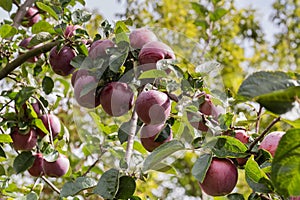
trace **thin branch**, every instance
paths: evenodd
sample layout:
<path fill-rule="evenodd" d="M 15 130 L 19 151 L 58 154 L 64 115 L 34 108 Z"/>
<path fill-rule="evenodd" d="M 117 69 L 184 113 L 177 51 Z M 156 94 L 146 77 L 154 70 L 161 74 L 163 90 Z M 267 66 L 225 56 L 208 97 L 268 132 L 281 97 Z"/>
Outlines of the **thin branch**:
<path fill-rule="evenodd" d="M 101 153 L 98 157 L 96 161 L 94 161 L 94 163 L 90 166 L 89 167 L 87 170 L 82 176 L 86 176 L 96 165 L 100 160 L 100 158 L 104 155 L 102 154 L 106 153 L 106 150 L 101 147 Z"/>
<path fill-rule="evenodd" d="M 17 28 L 19 27 L 22 21 L 25 16 L 28 9 L 27 8 L 32 6 L 32 4 L 36 1 L 34 0 L 26 0 L 19 8 L 13 20 L 13 26 Z"/>
<path fill-rule="evenodd" d="M 60 194 L 60 190 L 49 180 L 44 176 L 41 176 L 42 179 L 53 189 L 56 193 Z"/>
<path fill-rule="evenodd" d="M 259 133 L 260 123 L 261 115 L 262 111 L 262 107 L 260 104 L 259 111 L 257 113 L 257 118 L 255 128 L 255 133 L 258 134 Z"/>
<path fill-rule="evenodd" d="M 137 123 L 138 117 L 136 111 L 134 110 L 132 114 L 132 116 L 130 122 L 130 126 L 129 135 L 128 135 L 126 151 L 125 156 L 125 160 L 127 163 L 129 167 L 130 163 L 130 162 L 133 150 L 134 139 L 137 127 Z"/>

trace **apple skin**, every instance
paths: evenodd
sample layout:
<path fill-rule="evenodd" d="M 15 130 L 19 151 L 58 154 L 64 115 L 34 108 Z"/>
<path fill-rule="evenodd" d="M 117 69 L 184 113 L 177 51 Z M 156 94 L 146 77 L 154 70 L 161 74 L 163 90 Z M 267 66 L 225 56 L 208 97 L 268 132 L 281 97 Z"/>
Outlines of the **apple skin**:
<path fill-rule="evenodd" d="M 121 116 L 128 112 L 132 107 L 133 105 L 133 100 L 134 94 L 132 90 L 128 85 L 128 84 L 120 82 L 110 82 L 110 83 L 106 85 L 103 89 L 100 94 L 100 104 L 101 104 L 104 111 L 108 114 L 112 116 Z"/>
<path fill-rule="evenodd" d="M 96 77 L 88 75 L 86 76 L 80 76 L 76 81 L 74 87 L 74 95 L 76 100 L 80 106 L 88 108 L 94 108 L 100 105 L 100 98 L 96 96 L 96 88 L 91 89 L 88 93 L 82 96 L 80 95 L 82 90 L 92 84 L 92 85 L 96 85 L 98 82 L 96 78 Z"/>
<path fill-rule="evenodd" d="M 48 119 L 49 118 L 50 125 L 52 134 L 53 139 L 54 138 L 59 134 L 61 130 L 61 126 L 59 118 L 56 115 L 52 114 L 45 114 L 39 117 L 42 121 L 44 125 L 49 132 L 50 134 Z M 37 130 L 38 135 L 42 138 L 46 135 L 42 130 L 38 129 Z"/>
<path fill-rule="evenodd" d="M 300 196 L 295 196 L 297 197 L 290 197 L 289 200 L 300 200 Z"/>
<path fill-rule="evenodd" d="M 106 49 L 115 46 L 114 42 L 113 42 L 109 39 L 105 39 L 103 40 L 98 40 L 93 42 L 89 50 L 89 57 L 93 59 L 100 58 L 98 57 L 103 57 L 107 56 Z"/>
<path fill-rule="evenodd" d="M 259 148 L 257 149 L 263 149 L 270 152 L 270 154 L 274 157 L 277 147 L 281 138 L 285 133 L 286 132 L 280 131 L 275 131 L 270 133 L 266 136 L 265 137 L 260 144 Z"/>
<path fill-rule="evenodd" d="M 50 52 L 49 61 L 53 71 L 57 74 L 62 76 L 66 76 L 72 73 L 75 69 L 70 63 L 71 63 L 71 61 L 75 56 L 76 55 L 74 50 L 71 48 L 67 46 L 65 46 L 61 48 L 59 52 L 57 51 L 57 47 L 53 47 Z"/>
<path fill-rule="evenodd" d="M 35 129 L 31 128 L 30 129 L 28 133 L 24 135 L 24 134 L 19 133 L 19 132 L 18 128 L 14 127 L 16 128 L 12 128 L 11 137 L 13 141 L 13 146 L 15 150 L 20 150 L 29 151 L 33 149 L 36 145 L 37 141 L 37 131 L 36 133 Z"/>
<path fill-rule="evenodd" d="M 172 131 L 170 130 L 171 131 L 169 137 L 162 141 L 155 141 L 157 134 L 158 134 L 162 131 L 165 126 L 165 124 L 159 124 L 157 125 L 146 125 L 142 127 L 140 134 L 140 139 L 143 146 L 147 151 L 151 152 L 162 144 L 172 140 L 173 136 L 172 135 Z"/>
<path fill-rule="evenodd" d="M 247 144 L 249 141 L 249 136 L 246 132 L 245 130 L 239 129 L 240 130 L 236 130 L 235 133 L 235 138 L 239 140 L 244 144 Z M 242 166 L 245 165 L 248 159 L 249 158 L 236 158 L 236 162 L 237 160 L 238 165 Z"/>
<path fill-rule="evenodd" d="M 207 132 L 209 130 L 208 126 L 206 126 L 204 121 L 200 120 L 197 116 L 197 115 L 191 112 L 187 112 L 187 114 L 188 120 L 193 127 L 201 131 Z"/>
<path fill-rule="evenodd" d="M 79 80 L 79 77 L 84 76 L 85 76 L 89 75 L 89 71 L 86 69 L 80 69 L 78 70 L 73 72 L 71 80 L 72 87 L 73 85 L 73 88 L 76 82 L 78 78 Z"/>
<path fill-rule="evenodd" d="M 232 161 L 228 159 L 224 158 L 218 158 L 214 157 L 204 179 L 202 183 L 199 183 L 203 191 L 207 194 L 211 196 L 223 196 L 228 194 L 233 190 L 236 185 L 238 178 L 238 172 L 236 167 Z"/>
<path fill-rule="evenodd" d="M 214 106 L 211 100 L 211 95 L 207 94 L 206 93 L 204 97 L 204 101 L 199 107 L 199 111 L 204 114 L 207 115 L 212 115 L 212 111 L 214 107 Z"/>
<path fill-rule="evenodd" d="M 70 166 L 70 164 L 69 160 L 65 155 L 61 154 L 60 153 L 56 161 L 52 162 L 49 162 L 44 159 L 43 164 L 43 170 L 45 174 L 46 175 L 50 177 L 60 177 L 66 174 Z"/>
<path fill-rule="evenodd" d="M 40 153 L 34 154 L 35 158 L 33 165 L 28 169 L 29 174 L 32 176 L 37 177 L 44 175 L 43 166 L 44 158 L 43 160 L 43 155 Z"/>
<path fill-rule="evenodd" d="M 31 50 L 39 46 L 39 45 L 31 47 L 28 47 L 29 44 L 32 38 L 33 37 L 29 37 L 27 38 L 26 38 L 19 43 L 19 46 L 22 47 L 27 48 L 25 49 Z M 34 63 L 38 61 L 38 56 L 33 56 L 35 57 L 32 57 L 28 59 L 27 58 L 27 62 Z M 20 53 L 21 56 L 23 53 Z"/>
<path fill-rule="evenodd" d="M 158 40 L 155 34 L 151 31 L 145 28 L 139 28 L 134 30 L 129 34 L 130 44 L 132 48 L 137 49 L 141 49 L 145 44 L 149 42 L 156 41 Z"/>
<path fill-rule="evenodd" d="M 75 33 L 76 29 L 78 29 L 83 28 L 79 25 L 68 25 L 66 28 L 65 32 L 64 33 L 64 37 L 67 38 L 71 38 Z"/>
<path fill-rule="evenodd" d="M 144 123 L 149 124 L 160 124 L 164 123 L 169 116 L 170 114 L 171 109 L 171 105 L 169 97 L 164 93 L 159 91 L 154 90 L 151 90 L 147 91 L 141 92 L 137 98 L 135 105 L 136 111 L 138 116 Z"/>
<path fill-rule="evenodd" d="M 38 116 L 41 116 L 42 114 L 40 106 L 38 102 L 34 102 L 36 103 L 31 103 L 31 105 Z"/>
<path fill-rule="evenodd" d="M 38 12 L 39 12 L 37 8 L 35 7 L 30 7 L 27 11 L 25 15 L 25 17 L 28 21 L 25 22 L 21 24 L 26 27 L 30 27 L 32 26 L 39 21 L 40 21 L 40 16 Z"/>

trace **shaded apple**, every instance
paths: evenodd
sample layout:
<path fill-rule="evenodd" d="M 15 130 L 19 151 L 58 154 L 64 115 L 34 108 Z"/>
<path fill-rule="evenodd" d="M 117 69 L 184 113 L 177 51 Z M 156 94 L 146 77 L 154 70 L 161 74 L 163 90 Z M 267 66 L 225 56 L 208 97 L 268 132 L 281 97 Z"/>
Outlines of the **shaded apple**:
<path fill-rule="evenodd" d="M 38 9 L 35 7 L 30 7 L 27 11 L 25 15 L 24 20 L 22 23 L 22 25 L 26 27 L 30 27 L 32 26 L 39 21 L 40 21 L 40 15 Z"/>
<path fill-rule="evenodd" d="M 21 47 L 24 47 L 26 49 L 31 50 L 38 47 L 40 45 L 29 47 L 29 44 L 32 38 L 33 37 L 29 37 L 27 38 L 26 38 L 19 43 L 20 48 Z M 27 62 L 34 63 L 38 61 L 38 56 L 34 56 L 28 59 L 27 58 Z M 24 53 L 18 53 L 21 55 Z"/>
<path fill-rule="evenodd" d="M 37 134 L 35 130 L 36 129 L 30 128 L 28 132 L 23 134 L 24 133 L 20 133 L 19 129 L 17 127 L 13 127 L 15 128 L 12 128 L 11 136 L 13 143 L 12 143 L 15 150 L 31 150 L 36 146 L 37 140 Z"/>
<path fill-rule="evenodd" d="M 242 142 L 243 144 L 247 144 L 249 142 L 249 138 L 250 138 L 248 134 L 247 134 L 245 130 L 241 129 L 237 130 L 235 130 L 235 138 Z M 236 162 L 237 160 L 238 165 L 242 166 L 245 165 L 248 159 L 249 158 L 236 158 Z"/>
<path fill-rule="evenodd" d="M 70 164 L 69 160 L 65 155 L 61 154 L 60 153 L 56 161 L 52 162 L 48 162 L 48 161 L 44 159 L 43 164 L 43 168 L 45 175 L 52 177 L 60 177 L 66 174 L 70 166 Z"/>
<path fill-rule="evenodd" d="M 42 113 L 40 106 L 38 102 L 34 102 L 36 103 L 31 103 L 31 105 L 34 110 L 39 117 L 40 115 L 41 117 Z"/>
<path fill-rule="evenodd" d="M 143 146 L 147 151 L 151 152 L 156 148 L 160 146 L 160 145 L 169 141 L 172 140 L 172 131 L 169 126 L 165 126 L 165 124 L 159 124 L 157 125 L 147 125 L 143 126 L 140 132 L 140 139 Z"/>
<path fill-rule="evenodd" d="M 74 86 L 76 82 L 78 78 L 79 80 L 79 77 L 84 76 L 85 76 L 89 75 L 89 71 L 86 69 L 81 69 L 77 70 L 72 73 L 71 82 L 71 83 L 74 88 Z"/>
<path fill-rule="evenodd" d="M 65 38 L 69 38 L 73 36 L 74 35 L 76 30 L 82 28 L 80 25 L 69 25 L 66 27 L 66 31 L 65 29 L 64 34 Z"/>
<path fill-rule="evenodd" d="M 71 47 L 67 46 L 63 46 L 58 52 L 57 47 L 53 47 L 50 52 L 49 61 L 53 71 L 57 74 L 62 76 L 66 76 L 72 73 L 75 69 L 70 63 L 71 63 L 71 61 L 75 56 L 76 55 L 74 50 Z"/>
<path fill-rule="evenodd" d="M 281 138 L 285 133 L 286 132 L 280 131 L 275 131 L 270 133 L 266 136 L 264 138 L 260 144 L 259 148 L 257 149 L 263 149 L 270 152 L 270 154 L 274 157 L 277 147 Z"/>
<path fill-rule="evenodd" d="M 43 168 L 43 160 L 44 162 L 43 155 L 40 153 L 38 153 L 34 155 L 35 159 L 33 164 L 28 170 L 29 174 L 35 177 L 38 177 L 44 175 Z"/>
<path fill-rule="evenodd" d="M 136 101 L 135 106 L 138 117 L 145 123 L 148 124 L 160 124 L 164 123 L 169 116 L 170 114 L 171 109 L 171 105 L 169 97 L 164 93 L 159 91 L 153 90 L 148 90 L 150 91 L 145 91 L 139 94 Z"/>
<path fill-rule="evenodd" d="M 75 83 L 74 88 L 74 94 L 75 98 L 79 105 L 88 108 L 94 108 L 100 105 L 100 99 L 97 95 L 96 97 L 96 89 L 98 82 L 96 78 L 96 77 L 88 75 L 86 76 L 80 76 Z"/>
<path fill-rule="evenodd" d="M 100 104 L 101 104 L 104 111 L 108 114 L 112 116 L 121 116 L 128 112 L 132 107 L 133 105 L 133 100 L 134 94 L 132 90 L 129 86 L 128 84 L 120 82 L 110 82 L 103 88 L 100 94 Z"/>
<path fill-rule="evenodd" d="M 137 49 L 141 49 L 145 44 L 149 42 L 156 41 L 158 40 L 155 34 L 151 31 L 145 28 L 139 28 L 134 30 L 129 34 L 130 44 L 132 48 Z"/>
<path fill-rule="evenodd" d="M 188 120 L 193 127 L 201 131 L 207 132 L 209 129 L 207 125 L 205 125 L 205 119 L 203 115 L 199 113 L 200 114 L 198 114 L 191 112 L 187 112 L 187 114 Z"/>
<path fill-rule="evenodd" d="M 231 160 L 224 158 L 218 158 L 214 157 L 210 165 L 208 170 L 202 183 L 200 183 L 200 186 L 205 193 L 211 196 L 223 196 L 229 194 L 233 190 L 236 185 L 238 178 L 238 172 L 236 167 Z"/>
<path fill-rule="evenodd" d="M 213 111 L 214 106 L 211 100 L 211 95 L 208 94 L 204 94 L 204 101 L 199 107 L 199 111 L 204 114 L 207 115 L 211 115 L 212 113 L 212 109 Z"/>
<path fill-rule="evenodd" d="M 49 132 L 50 133 L 49 124 L 50 121 L 50 126 L 52 134 L 53 139 L 54 138 L 60 133 L 61 129 L 61 124 L 59 119 L 56 115 L 52 114 L 45 114 L 39 117 L 42 121 L 44 125 Z M 46 135 L 41 129 L 37 129 L 37 131 L 38 135 L 42 138 Z M 48 121 L 49 119 L 49 122 Z"/>
<path fill-rule="evenodd" d="M 93 59 L 100 58 L 98 57 L 103 57 L 107 56 L 107 52 L 106 52 L 108 48 L 113 47 L 116 45 L 109 39 L 105 39 L 103 40 L 98 40 L 93 42 L 89 50 L 89 57 Z"/>

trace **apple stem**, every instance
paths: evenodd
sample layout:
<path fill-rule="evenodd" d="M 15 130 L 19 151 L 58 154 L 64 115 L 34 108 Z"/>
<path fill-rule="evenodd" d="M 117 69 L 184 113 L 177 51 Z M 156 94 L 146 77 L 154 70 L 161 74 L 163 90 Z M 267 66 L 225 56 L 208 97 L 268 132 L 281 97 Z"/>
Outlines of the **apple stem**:
<path fill-rule="evenodd" d="M 258 134 L 259 133 L 260 123 L 261 115 L 262 111 L 262 107 L 261 104 L 257 113 L 257 118 L 255 128 L 255 133 Z"/>
<path fill-rule="evenodd" d="M 57 193 L 60 194 L 60 190 L 49 180 L 44 176 L 41 176 L 41 177 L 52 189 L 53 190 Z"/>
<path fill-rule="evenodd" d="M 126 151 L 125 156 L 125 160 L 127 163 L 129 167 L 130 164 L 130 160 L 132 155 L 133 149 L 134 139 L 137 127 L 137 123 L 138 117 L 136 112 L 134 108 L 130 122 L 130 129 L 128 135 Z"/>
<path fill-rule="evenodd" d="M 250 152 L 258 142 L 262 139 L 263 139 L 266 134 L 276 123 L 280 121 L 280 119 L 282 118 L 278 117 L 272 121 L 260 135 L 260 136 L 255 139 L 250 145 L 248 150 L 246 151 L 249 152 Z"/>

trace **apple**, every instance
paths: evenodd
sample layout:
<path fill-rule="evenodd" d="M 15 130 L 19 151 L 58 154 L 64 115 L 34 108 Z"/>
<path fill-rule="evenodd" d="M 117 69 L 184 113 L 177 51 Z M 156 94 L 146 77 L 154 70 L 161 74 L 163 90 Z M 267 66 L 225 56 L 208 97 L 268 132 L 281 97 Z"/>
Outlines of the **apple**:
<path fill-rule="evenodd" d="M 32 26 L 39 21 L 40 21 L 40 17 L 38 9 L 35 7 L 30 7 L 27 11 L 25 15 L 26 22 L 25 20 L 22 24 L 22 25 L 26 27 L 30 27 Z"/>
<path fill-rule="evenodd" d="M 84 76 L 85 76 L 89 75 L 89 71 L 86 69 L 80 69 L 78 70 L 73 72 L 72 74 L 71 83 L 74 88 L 74 86 L 76 82 L 78 78 L 79 80 L 79 77 Z"/>
<path fill-rule="evenodd" d="M 285 133 L 286 132 L 280 131 L 275 131 L 270 133 L 266 136 L 264 138 L 260 144 L 259 148 L 257 149 L 263 149 L 270 152 L 270 154 L 274 157 L 277 147 L 281 138 Z"/>
<path fill-rule="evenodd" d="M 96 77 L 88 75 L 86 76 L 80 76 L 75 83 L 74 88 L 74 94 L 75 98 L 79 105 L 88 108 L 94 108 L 100 105 L 100 99 L 97 95 L 96 97 L 96 89 L 98 82 L 96 78 Z"/>
<path fill-rule="evenodd" d="M 48 161 L 44 159 L 43 164 L 43 170 L 45 174 L 46 175 L 50 177 L 60 177 L 66 174 L 70 166 L 70 164 L 69 160 L 65 155 L 61 154 L 60 153 L 56 161 L 52 162 L 48 162 Z"/>
<path fill-rule="evenodd" d="M 43 155 L 40 153 L 38 153 L 34 155 L 35 159 L 33 164 L 28 170 L 29 174 L 35 177 L 38 177 L 43 175 L 44 174 L 43 167 L 43 160 L 44 162 Z"/>
<path fill-rule="evenodd" d="M 101 104 L 104 111 L 108 114 L 112 116 L 121 116 L 128 112 L 132 107 L 133 105 L 133 100 L 134 94 L 132 90 L 128 85 L 128 84 L 120 82 L 110 82 L 103 88 L 100 94 L 100 104 Z"/>
<path fill-rule="evenodd" d="M 212 111 L 214 107 L 214 106 L 211 100 L 211 95 L 207 94 L 204 94 L 204 101 L 199 107 L 199 111 L 204 114 L 207 115 L 212 115 Z"/>
<path fill-rule="evenodd" d="M 250 138 L 248 134 L 247 134 L 245 130 L 241 129 L 237 129 L 239 130 L 235 130 L 235 138 L 239 140 L 244 144 L 247 144 L 249 142 L 249 138 Z M 245 165 L 248 159 L 246 158 L 236 158 L 238 164 L 241 166 Z"/>
<path fill-rule="evenodd" d="M 34 102 L 36 103 L 31 103 L 31 105 L 38 116 L 41 116 L 42 114 L 42 112 L 40 106 L 38 102 Z"/>
<path fill-rule="evenodd" d="M 151 31 L 145 28 L 139 28 L 134 30 L 129 34 L 130 44 L 132 48 L 137 49 L 141 49 L 145 44 L 149 42 L 156 41 L 158 40 L 155 34 Z"/>
<path fill-rule="evenodd" d="M 71 61 L 75 56 L 76 55 L 74 50 L 70 47 L 68 46 L 64 46 L 58 51 L 57 52 L 57 47 L 53 47 L 50 52 L 49 61 L 53 71 L 57 74 L 62 76 L 66 76 L 72 73 L 75 69 L 70 63 L 71 63 Z"/>
<path fill-rule="evenodd" d="M 154 90 L 150 90 L 148 91 L 144 91 L 139 94 L 136 101 L 135 106 L 138 117 L 145 123 L 148 124 L 160 124 L 164 123 L 169 116 L 170 114 L 171 109 L 171 105 L 169 97 L 165 93 L 158 91 Z"/>
<path fill-rule="evenodd" d="M 200 116 L 198 116 L 194 113 L 191 112 L 187 112 L 187 114 L 188 120 L 193 127 L 201 131 L 207 132 L 208 130 L 209 129 L 207 125 L 205 125 L 205 120 L 204 116 L 200 114 Z"/>
<path fill-rule="evenodd" d="M 165 124 L 157 124 L 155 125 L 146 125 L 142 127 L 140 134 L 140 139 L 142 144 L 147 151 L 151 152 L 156 148 L 160 146 L 160 145 L 169 141 L 172 140 L 172 133 L 171 129 L 167 130 L 167 126 L 165 129 Z"/>
<path fill-rule="evenodd" d="M 107 54 L 106 50 L 111 47 L 113 47 L 115 46 L 114 42 L 113 42 L 109 39 L 106 39 L 102 40 L 98 40 L 93 42 L 89 50 L 89 57 L 93 59 L 100 58 L 98 57 L 103 57 L 107 56 Z"/>
<path fill-rule="evenodd" d="M 26 38 L 19 43 L 19 46 L 22 47 L 27 48 L 25 49 L 31 50 L 39 46 L 39 45 L 31 47 L 28 47 L 30 42 L 32 38 L 33 37 L 29 37 L 27 38 Z M 34 63 L 38 61 L 38 56 L 33 56 L 35 57 L 32 57 L 28 59 L 27 58 L 27 62 Z M 20 53 L 21 56 L 23 53 Z"/>
<path fill-rule="evenodd" d="M 51 131 L 52 133 L 52 137 L 54 138 L 60 133 L 61 129 L 61 124 L 59 119 L 56 115 L 52 114 L 45 114 L 39 117 L 42 121 L 44 125 L 49 132 L 50 133 L 49 125 L 48 121 L 49 119 Z M 42 138 L 46 135 L 41 129 L 37 129 L 37 131 L 38 135 Z"/>
<path fill-rule="evenodd" d="M 300 200 L 300 196 L 293 196 L 295 197 L 290 197 L 289 200 Z"/>
<path fill-rule="evenodd" d="M 76 29 L 78 29 L 82 28 L 81 26 L 77 25 L 68 25 L 66 28 L 65 32 L 64 33 L 64 37 L 67 38 L 71 38 L 75 33 Z"/>
<path fill-rule="evenodd" d="M 218 158 L 214 157 L 209 167 L 204 179 L 202 183 L 200 183 L 200 186 L 205 193 L 211 196 L 223 196 L 228 194 L 233 190 L 236 185 L 238 178 L 238 172 L 236 167 L 232 161 L 228 159 L 224 158 Z"/>
<path fill-rule="evenodd" d="M 13 143 L 13 146 L 15 150 L 27 150 L 27 151 L 31 150 L 36 146 L 37 140 L 37 134 L 35 130 L 36 129 L 30 128 L 28 132 L 24 134 L 22 132 L 21 134 L 19 130 L 17 127 L 13 127 L 15 128 L 12 128 L 12 131 L 10 135 L 12 139 Z"/>

